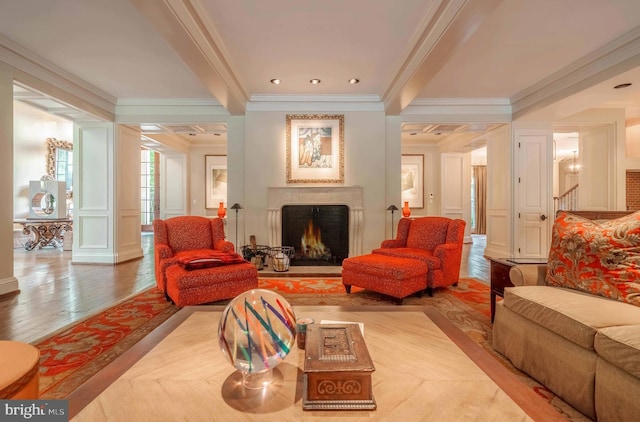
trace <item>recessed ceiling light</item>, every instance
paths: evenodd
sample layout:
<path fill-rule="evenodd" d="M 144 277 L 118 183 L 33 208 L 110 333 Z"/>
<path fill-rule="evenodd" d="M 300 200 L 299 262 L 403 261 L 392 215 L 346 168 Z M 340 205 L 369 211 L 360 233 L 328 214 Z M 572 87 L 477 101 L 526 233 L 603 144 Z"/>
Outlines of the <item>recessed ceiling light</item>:
<path fill-rule="evenodd" d="M 273 84 L 277 85 L 281 83 L 281 80 L 276 78 L 277 79 L 272 79 L 269 81 Z"/>
<path fill-rule="evenodd" d="M 621 83 L 623 84 L 619 84 L 615 86 L 614 85 L 614 89 L 619 89 L 628 87 L 632 85 L 632 83 Z"/>
<path fill-rule="evenodd" d="M 411 136 L 414 136 L 418 134 L 415 132 L 410 133 Z"/>
<path fill-rule="evenodd" d="M 322 81 L 319 79 L 313 78 L 315 79 L 311 79 L 310 82 L 311 84 L 316 85 L 320 83 Z"/>
<path fill-rule="evenodd" d="M 349 84 L 353 84 L 351 85 L 358 84 L 360 82 L 359 79 L 356 78 L 352 78 L 348 80 Z"/>

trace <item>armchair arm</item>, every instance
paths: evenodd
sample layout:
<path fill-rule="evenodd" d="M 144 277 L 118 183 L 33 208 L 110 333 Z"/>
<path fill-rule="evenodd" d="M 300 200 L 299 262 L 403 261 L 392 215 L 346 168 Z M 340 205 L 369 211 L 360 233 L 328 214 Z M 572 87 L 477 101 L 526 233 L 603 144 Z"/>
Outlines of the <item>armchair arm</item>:
<path fill-rule="evenodd" d="M 386 240 L 382 241 L 381 246 L 381 248 L 397 248 L 405 246 L 397 239 L 389 239 L 391 240 Z"/>
<path fill-rule="evenodd" d="M 517 265 L 510 268 L 509 277 L 514 286 L 537 285 L 546 285 L 546 278 L 547 264 L 526 264 L 524 265 Z"/>
<path fill-rule="evenodd" d="M 215 240 L 214 249 L 217 250 L 224 252 L 234 252 L 234 244 L 224 239 L 220 239 L 216 241 Z"/>
<path fill-rule="evenodd" d="M 164 244 L 155 244 L 154 247 L 156 258 L 159 260 L 165 259 L 173 256 L 173 252 L 172 250 L 168 245 Z"/>
<path fill-rule="evenodd" d="M 459 277 L 460 268 L 462 256 L 462 245 L 457 243 L 446 243 L 437 246 L 433 252 L 433 256 L 439 259 L 444 280 L 457 280 Z"/>
<path fill-rule="evenodd" d="M 165 271 L 168 266 L 175 263 L 175 259 L 171 259 L 174 255 L 172 249 L 168 245 L 161 243 L 154 243 L 154 250 L 155 274 L 156 282 L 158 287 L 161 291 L 166 292 L 166 280 Z"/>

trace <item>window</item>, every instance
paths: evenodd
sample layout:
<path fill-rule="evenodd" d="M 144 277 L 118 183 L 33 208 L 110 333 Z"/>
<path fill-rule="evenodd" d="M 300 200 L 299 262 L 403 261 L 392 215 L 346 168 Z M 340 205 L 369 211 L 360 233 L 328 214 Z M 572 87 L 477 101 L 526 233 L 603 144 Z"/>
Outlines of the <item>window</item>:
<path fill-rule="evenodd" d="M 158 218 L 159 207 L 158 194 L 158 172 L 157 170 L 159 161 L 158 158 L 159 154 L 151 150 L 143 148 L 141 151 L 141 223 L 143 231 L 152 231 L 152 223 L 154 219 Z"/>

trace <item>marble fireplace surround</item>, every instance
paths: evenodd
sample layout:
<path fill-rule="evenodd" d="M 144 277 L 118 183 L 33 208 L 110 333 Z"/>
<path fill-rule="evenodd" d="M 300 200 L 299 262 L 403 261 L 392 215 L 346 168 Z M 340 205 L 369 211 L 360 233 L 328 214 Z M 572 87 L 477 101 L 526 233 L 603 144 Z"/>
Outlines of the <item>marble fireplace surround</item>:
<path fill-rule="evenodd" d="M 363 223 L 364 207 L 363 188 L 359 185 L 349 187 L 268 187 L 268 237 L 270 246 L 281 246 L 282 238 L 282 207 L 286 205 L 346 205 L 349 210 L 349 256 L 362 255 L 363 235 Z"/>

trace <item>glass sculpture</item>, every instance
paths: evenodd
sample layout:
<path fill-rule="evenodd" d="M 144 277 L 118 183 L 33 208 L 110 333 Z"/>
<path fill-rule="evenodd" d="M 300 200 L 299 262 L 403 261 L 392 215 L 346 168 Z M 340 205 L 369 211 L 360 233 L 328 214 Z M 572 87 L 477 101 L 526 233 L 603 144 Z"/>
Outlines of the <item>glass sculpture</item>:
<path fill-rule="evenodd" d="M 226 359 L 236 368 L 242 372 L 244 386 L 248 388 L 261 388 L 271 382 L 273 369 L 282 362 L 289 353 L 295 341 L 296 333 L 296 318 L 291 306 L 282 296 L 269 290 L 255 289 L 243 293 L 234 298 L 226 307 L 221 317 L 218 328 L 218 335 L 220 348 Z"/>

